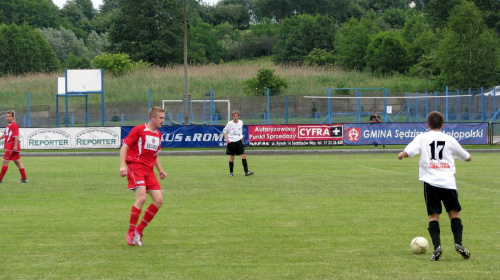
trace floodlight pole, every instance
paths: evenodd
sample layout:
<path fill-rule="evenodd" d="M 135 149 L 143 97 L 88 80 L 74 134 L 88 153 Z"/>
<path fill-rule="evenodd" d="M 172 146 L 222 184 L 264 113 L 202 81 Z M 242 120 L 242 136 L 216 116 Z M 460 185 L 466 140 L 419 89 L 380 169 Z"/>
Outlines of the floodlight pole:
<path fill-rule="evenodd" d="M 188 82 L 187 61 L 187 6 L 186 4 L 187 0 L 183 0 L 184 18 L 184 99 L 183 97 L 184 103 L 184 125 L 189 125 L 189 108 L 188 103 L 189 99 L 188 94 Z"/>

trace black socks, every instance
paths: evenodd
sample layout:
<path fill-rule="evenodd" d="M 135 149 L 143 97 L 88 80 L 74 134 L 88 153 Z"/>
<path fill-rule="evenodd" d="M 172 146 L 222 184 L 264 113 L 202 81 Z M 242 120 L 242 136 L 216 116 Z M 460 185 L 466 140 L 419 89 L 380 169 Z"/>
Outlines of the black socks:
<path fill-rule="evenodd" d="M 460 218 L 453 218 L 451 221 L 451 229 L 453 233 L 454 237 L 455 244 L 463 245 L 462 244 L 462 238 L 463 226 Z"/>
<path fill-rule="evenodd" d="M 428 230 L 430 234 L 434 248 L 435 249 L 441 245 L 440 242 L 440 229 L 439 222 L 437 221 L 431 221 L 430 223 L 429 221 L 429 226 Z"/>
<path fill-rule="evenodd" d="M 244 168 L 245 175 L 248 171 L 248 167 L 246 159 L 242 159 L 242 163 Z"/>

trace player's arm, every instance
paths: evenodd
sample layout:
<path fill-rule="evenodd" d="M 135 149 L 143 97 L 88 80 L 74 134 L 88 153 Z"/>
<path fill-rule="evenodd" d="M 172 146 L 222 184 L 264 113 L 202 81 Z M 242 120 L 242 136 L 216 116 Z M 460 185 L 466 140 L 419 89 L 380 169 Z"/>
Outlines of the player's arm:
<path fill-rule="evenodd" d="M 4 139 L 5 138 L 5 134 L 1 134 L 0 136 L 0 140 Z"/>
<path fill-rule="evenodd" d="M 127 175 L 127 171 L 126 158 L 127 152 L 129 148 L 126 144 L 123 144 L 120 150 L 120 175 L 123 177 Z"/>
<path fill-rule="evenodd" d="M 228 136 L 226 132 L 223 132 L 223 136 L 224 136 L 226 142 L 229 143 L 230 143 L 229 137 Z"/>
<path fill-rule="evenodd" d="M 403 151 L 398 154 L 398 159 L 401 160 L 406 157 L 409 157 L 408 153 L 405 151 Z"/>
<path fill-rule="evenodd" d="M 160 175 L 160 179 L 162 179 L 163 180 L 167 175 L 166 171 L 165 173 L 161 165 L 161 163 L 159 157 L 156 157 L 155 164 L 155 166 L 158 171 Z"/>
<path fill-rule="evenodd" d="M 12 138 L 14 138 L 14 144 L 13 151 L 15 152 L 19 149 L 17 148 L 18 146 L 19 138 L 20 137 L 16 136 Z"/>

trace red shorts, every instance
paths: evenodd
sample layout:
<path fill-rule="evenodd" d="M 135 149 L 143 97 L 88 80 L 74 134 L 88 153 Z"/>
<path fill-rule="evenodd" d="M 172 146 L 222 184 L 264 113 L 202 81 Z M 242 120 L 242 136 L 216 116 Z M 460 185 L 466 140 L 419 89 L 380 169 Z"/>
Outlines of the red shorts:
<path fill-rule="evenodd" d="M 19 151 L 6 150 L 4 156 L 4 160 L 10 161 L 19 160 L 21 159 Z"/>
<path fill-rule="evenodd" d="M 144 187 L 148 190 L 161 190 L 161 187 L 158 181 L 153 168 L 140 164 L 130 164 L 127 168 L 128 190 L 133 190 L 140 187 Z"/>

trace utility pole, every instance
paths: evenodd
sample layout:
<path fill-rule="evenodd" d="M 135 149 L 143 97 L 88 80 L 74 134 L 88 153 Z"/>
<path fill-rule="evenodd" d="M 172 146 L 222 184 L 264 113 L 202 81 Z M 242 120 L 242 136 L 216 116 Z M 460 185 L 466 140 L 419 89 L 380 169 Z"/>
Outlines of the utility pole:
<path fill-rule="evenodd" d="M 184 95 L 183 99 L 184 111 L 184 125 L 188 125 L 190 124 L 189 117 L 189 108 L 188 104 L 189 100 L 188 87 L 188 82 L 187 61 L 187 38 L 188 40 L 187 31 L 187 6 L 186 4 L 187 0 L 183 0 L 184 18 Z"/>

